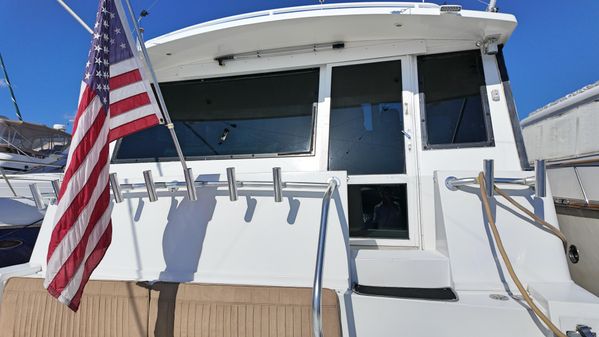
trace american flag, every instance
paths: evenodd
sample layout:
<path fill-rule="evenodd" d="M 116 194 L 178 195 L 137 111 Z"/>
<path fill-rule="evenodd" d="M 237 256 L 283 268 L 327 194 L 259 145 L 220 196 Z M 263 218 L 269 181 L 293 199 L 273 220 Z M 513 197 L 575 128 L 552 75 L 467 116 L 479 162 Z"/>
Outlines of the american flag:
<path fill-rule="evenodd" d="M 121 3 L 117 0 L 100 0 L 90 51 L 82 83 L 77 114 L 74 123 L 73 134 L 66 168 L 55 213 L 54 226 L 48 249 L 46 276 L 44 284 L 49 293 L 74 311 L 78 309 L 84 287 L 93 271 L 102 259 L 111 241 L 111 212 L 109 186 L 109 143 L 116 139 L 162 122 L 162 117 L 149 83 L 145 78 L 145 63 L 137 56 Z"/>

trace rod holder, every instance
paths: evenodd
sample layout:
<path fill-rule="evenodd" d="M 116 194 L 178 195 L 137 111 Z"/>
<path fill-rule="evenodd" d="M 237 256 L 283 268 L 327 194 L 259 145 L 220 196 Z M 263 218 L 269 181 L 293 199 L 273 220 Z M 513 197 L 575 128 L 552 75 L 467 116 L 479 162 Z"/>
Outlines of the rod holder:
<path fill-rule="evenodd" d="M 491 159 L 487 159 L 483 161 L 483 173 L 484 171 L 486 190 L 487 196 L 492 197 L 494 194 L 494 160 Z"/>
<path fill-rule="evenodd" d="M 283 197 L 282 196 L 282 190 L 283 186 L 281 172 L 281 168 L 279 167 L 274 167 L 273 170 L 273 180 L 274 194 L 274 198 L 275 202 L 281 202 Z"/>
<path fill-rule="evenodd" d="M 121 192 L 120 182 L 119 184 L 117 173 L 110 173 L 109 176 L 110 185 L 113 193 L 113 198 L 115 203 L 120 203 L 123 201 L 122 190 Z"/>
<path fill-rule="evenodd" d="M 188 168 L 184 170 L 185 182 L 186 183 L 188 199 L 192 201 L 196 201 L 197 199 L 197 194 L 195 186 L 195 181 L 193 177 L 193 172 L 191 167 Z"/>
<path fill-rule="evenodd" d="M 535 160 L 535 196 L 542 198 L 546 197 L 546 165 L 545 160 Z"/>
<path fill-rule="evenodd" d="M 29 184 L 29 187 L 34 201 L 36 206 L 39 210 L 42 210 L 46 208 L 46 205 L 44 201 L 40 191 L 36 183 L 33 184 Z"/>
<path fill-rule="evenodd" d="M 236 178 L 235 175 L 235 169 L 234 167 L 230 167 L 226 169 L 227 173 L 227 180 L 230 199 L 231 201 L 235 201 L 238 199 L 237 184 Z"/>
<path fill-rule="evenodd" d="M 54 194 L 55 200 L 55 202 L 57 205 L 60 192 L 60 181 L 57 179 L 51 181 L 51 186 Z"/>
<path fill-rule="evenodd" d="M 153 202 L 157 201 L 157 194 L 152 175 L 151 170 L 144 170 L 143 173 L 145 184 L 147 190 L 148 196 L 150 202 Z"/>

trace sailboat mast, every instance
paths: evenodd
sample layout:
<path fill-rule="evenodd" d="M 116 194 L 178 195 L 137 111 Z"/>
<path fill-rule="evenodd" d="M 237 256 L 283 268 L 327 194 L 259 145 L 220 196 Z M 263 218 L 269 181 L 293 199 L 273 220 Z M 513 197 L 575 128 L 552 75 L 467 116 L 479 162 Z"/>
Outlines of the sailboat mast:
<path fill-rule="evenodd" d="M 17 116 L 20 121 L 23 121 L 22 115 L 21 115 L 12 86 L 8 76 L 8 74 L 4 63 L 1 54 L 0 55 L 0 66 L 2 67 L 4 74 L 5 80 L 10 92 L 11 98 L 15 107 L 16 113 Z"/>

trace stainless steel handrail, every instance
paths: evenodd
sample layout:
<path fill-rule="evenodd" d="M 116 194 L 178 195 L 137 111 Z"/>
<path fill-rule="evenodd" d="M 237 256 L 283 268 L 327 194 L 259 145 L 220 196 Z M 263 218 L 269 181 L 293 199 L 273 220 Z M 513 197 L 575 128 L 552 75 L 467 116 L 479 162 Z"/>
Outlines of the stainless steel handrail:
<path fill-rule="evenodd" d="M 0 172 L 7 185 L 11 191 L 14 196 L 17 197 L 17 194 L 9 180 L 4 171 L 3 168 L 0 167 Z"/>
<path fill-rule="evenodd" d="M 483 169 L 485 173 L 485 177 L 488 181 L 485 182 L 488 189 L 487 194 L 492 197 L 493 193 L 493 184 L 504 184 L 523 185 L 535 188 L 535 195 L 538 197 L 546 197 L 546 165 L 544 160 L 535 160 L 535 176 L 520 178 L 498 178 L 494 176 L 493 160 L 484 160 L 483 165 Z M 455 190 L 459 187 L 478 183 L 477 178 L 474 177 L 458 178 L 451 176 L 446 178 L 445 183 L 446 187 L 451 190 Z"/>
<path fill-rule="evenodd" d="M 331 178 L 323 196 L 322 201 L 320 228 L 314 277 L 312 297 L 312 317 L 313 337 L 322 337 L 323 335 L 322 327 L 321 304 L 323 270 L 326 239 L 329 208 L 331 198 L 338 186 L 337 179 Z"/>

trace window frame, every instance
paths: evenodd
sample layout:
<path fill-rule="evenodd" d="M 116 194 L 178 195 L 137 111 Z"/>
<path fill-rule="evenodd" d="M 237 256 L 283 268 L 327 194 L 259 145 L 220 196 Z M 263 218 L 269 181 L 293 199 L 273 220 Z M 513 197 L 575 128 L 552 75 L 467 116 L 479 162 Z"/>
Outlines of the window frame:
<path fill-rule="evenodd" d="M 392 61 L 401 61 L 402 83 L 402 102 L 404 135 L 409 134 L 412 139 L 405 138 L 404 147 L 406 172 L 399 174 L 375 174 L 347 175 L 347 185 L 392 185 L 405 184 L 407 192 L 408 216 L 408 238 L 385 238 L 349 237 L 350 246 L 379 247 L 395 247 L 416 248 L 420 247 L 421 226 L 420 203 L 420 188 L 419 183 L 417 140 L 415 136 L 417 131 L 416 120 L 415 102 L 418 91 L 417 63 L 415 55 L 401 55 L 399 56 L 385 57 L 330 63 L 326 64 L 326 72 L 328 100 L 328 119 L 330 124 L 332 93 L 332 69 L 336 67 Z M 330 147 L 330 134 L 327 134 L 326 155 L 326 166 L 328 171 L 328 159 Z"/>
<path fill-rule="evenodd" d="M 322 90 L 321 86 L 322 68 L 317 66 L 312 66 L 288 70 L 278 70 L 255 73 L 234 76 L 214 77 L 206 78 L 206 80 L 217 80 L 238 77 L 252 77 L 276 73 L 288 73 L 299 72 L 309 70 L 313 70 L 317 72 L 317 80 L 318 96 L 316 101 L 312 103 L 312 118 L 311 129 L 310 146 L 308 151 L 289 153 L 269 153 L 247 154 L 223 155 L 195 156 L 184 156 L 185 159 L 191 161 L 218 160 L 253 159 L 283 158 L 304 157 L 316 157 L 317 139 L 316 137 L 319 111 L 318 111 L 320 96 Z M 110 162 L 112 164 L 145 163 L 159 163 L 179 161 L 179 157 L 175 156 L 171 157 L 123 159 L 116 158 L 123 140 L 123 138 L 119 138 L 115 143 Z M 201 78 L 192 81 L 204 80 Z"/>
<path fill-rule="evenodd" d="M 464 50 L 455 52 L 426 54 L 421 56 L 430 56 L 444 54 L 456 54 L 469 52 L 473 53 L 478 51 L 480 73 L 483 75 L 483 85 L 479 87 L 483 112 L 483 119 L 485 124 L 487 139 L 487 141 L 441 144 L 430 144 L 428 136 L 426 107 L 425 94 L 419 86 L 418 91 L 418 95 L 420 106 L 420 125 L 422 136 L 423 150 L 448 149 L 476 148 L 479 147 L 494 147 L 495 143 L 492 124 L 490 106 L 488 98 L 485 74 L 483 64 L 482 55 L 478 49 L 471 50 Z M 423 80 L 417 61 L 416 66 L 418 69 L 418 79 L 419 85 Z"/>

